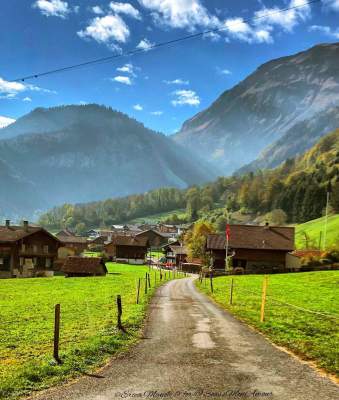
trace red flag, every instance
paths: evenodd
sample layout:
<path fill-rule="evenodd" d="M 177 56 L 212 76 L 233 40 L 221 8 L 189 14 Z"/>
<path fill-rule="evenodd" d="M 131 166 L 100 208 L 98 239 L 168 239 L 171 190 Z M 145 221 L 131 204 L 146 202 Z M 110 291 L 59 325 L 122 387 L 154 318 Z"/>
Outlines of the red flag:
<path fill-rule="evenodd" d="M 230 226 L 228 223 L 226 226 L 226 237 L 229 242 L 230 236 Z"/>

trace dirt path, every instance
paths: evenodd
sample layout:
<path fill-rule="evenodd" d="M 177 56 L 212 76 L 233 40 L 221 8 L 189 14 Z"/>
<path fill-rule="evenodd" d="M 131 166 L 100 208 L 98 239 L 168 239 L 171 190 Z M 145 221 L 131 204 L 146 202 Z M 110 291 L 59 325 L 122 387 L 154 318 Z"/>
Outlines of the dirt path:
<path fill-rule="evenodd" d="M 33 397 L 40 400 L 55 400 L 70 399 L 95 400 L 155 398 L 168 399 L 243 399 L 254 398 L 258 399 L 305 400 L 333 400 L 339 398 L 339 388 L 329 380 L 318 375 L 314 370 L 271 345 L 268 341 L 221 309 L 197 291 L 191 278 L 169 282 L 158 291 L 150 307 L 149 321 L 143 339 L 127 356 L 115 360 L 95 377 L 85 377 L 72 384 L 51 390 Z"/>

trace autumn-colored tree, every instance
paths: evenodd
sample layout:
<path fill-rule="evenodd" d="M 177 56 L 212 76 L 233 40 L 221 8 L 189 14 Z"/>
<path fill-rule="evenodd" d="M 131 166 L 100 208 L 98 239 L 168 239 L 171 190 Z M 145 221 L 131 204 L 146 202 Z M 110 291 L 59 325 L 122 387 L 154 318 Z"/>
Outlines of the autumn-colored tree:
<path fill-rule="evenodd" d="M 205 249 L 206 239 L 209 234 L 216 233 L 216 229 L 215 229 L 214 225 L 209 222 L 205 221 L 197 221 L 194 225 L 192 230 L 188 232 L 185 236 L 185 244 L 188 250 L 188 259 L 191 260 L 194 258 L 199 258 L 206 262 L 208 261 L 208 257 L 206 254 Z"/>

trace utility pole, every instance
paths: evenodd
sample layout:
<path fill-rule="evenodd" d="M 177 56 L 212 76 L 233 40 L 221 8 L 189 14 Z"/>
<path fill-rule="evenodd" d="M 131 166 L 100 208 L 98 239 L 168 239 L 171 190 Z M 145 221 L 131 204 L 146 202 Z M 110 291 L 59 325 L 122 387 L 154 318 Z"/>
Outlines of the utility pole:
<path fill-rule="evenodd" d="M 324 236 L 323 246 L 323 250 L 326 250 L 327 231 L 328 215 L 329 202 L 330 198 L 330 194 L 332 191 L 331 181 L 328 182 L 327 191 L 326 204 L 325 219 Z"/>

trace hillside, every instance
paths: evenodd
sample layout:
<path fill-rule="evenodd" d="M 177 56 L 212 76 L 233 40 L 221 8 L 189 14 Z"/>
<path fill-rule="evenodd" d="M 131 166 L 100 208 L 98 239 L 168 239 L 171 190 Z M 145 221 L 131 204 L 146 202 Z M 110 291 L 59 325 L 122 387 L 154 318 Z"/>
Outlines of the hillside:
<path fill-rule="evenodd" d="M 308 248 L 319 248 L 320 234 L 322 237 L 322 243 L 323 243 L 325 227 L 325 216 L 296 226 L 296 248 L 305 248 L 308 243 Z M 328 217 L 326 241 L 326 247 L 330 247 L 334 245 L 339 246 L 339 214 L 335 214 Z"/>
<path fill-rule="evenodd" d="M 264 151 L 257 162 L 248 169 L 275 167 L 287 158 L 293 157 L 309 148 L 323 135 L 339 127 L 338 107 L 339 103 L 339 76 L 337 67 L 339 63 L 339 43 L 319 45 L 298 54 L 273 60 L 262 65 L 251 75 L 231 89 L 226 91 L 208 108 L 184 123 L 179 133 L 172 137 L 176 142 L 197 150 L 201 156 L 222 167 L 226 175 L 259 158 L 260 152 Z"/>
<path fill-rule="evenodd" d="M 0 215 L 4 217 L 12 216 L 30 216 L 39 209 L 44 209 L 67 202 L 72 203 L 86 202 L 147 191 L 159 187 L 173 187 L 184 188 L 190 185 L 202 183 L 214 177 L 214 171 L 201 161 L 163 135 L 147 129 L 140 123 L 123 114 L 98 105 L 68 106 L 45 109 L 40 108 L 21 118 L 9 126 L 0 130 L 0 137 L 8 139 L 0 140 L 0 162 L 7 167 L 3 173 L 10 185 L 16 185 L 16 191 L 9 189 L 0 192 Z"/>
<path fill-rule="evenodd" d="M 116 199 L 112 199 L 88 204 L 68 205 L 51 210 L 41 217 L 40 222 L 49 229 L 57 229 L 67 226 L 75 228 L 78 224 L 84 224 L 88 229 L 111 224 L 146 219 L 166 217 L 167 222 L 180 220 L 184 222 L 194 221 L 199 218 L 206 218 L 223 230 L 226 222 L 225 216 L 227 212 L 235 216 L 236 220 L 246 223 L 253 222 L 257 216 L 262 216 L 274 210 L 279 210 L 280 217 L 279 224 L 288 222 L 293 223 L 306 221 L 320 217 L 326 204 L 326 190 L 329 180 L 332 184 L 331 206 L 338 214 L 339 210 L 339 130 L 325 136 L 309 150 L 301 156 L 288 160 L 279 167 L 273 170 L 253 172 L 240 176 L 220 177 L 214 182 L 199 186 L 195 186 L 185 190 L 175 189 L 160 189 L 143 194 Z"/>

